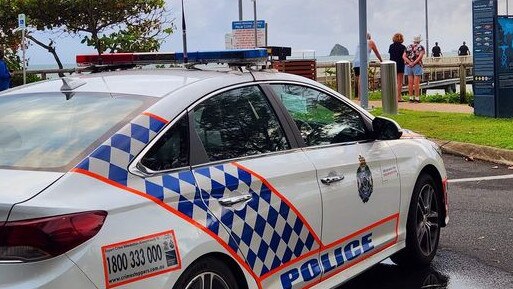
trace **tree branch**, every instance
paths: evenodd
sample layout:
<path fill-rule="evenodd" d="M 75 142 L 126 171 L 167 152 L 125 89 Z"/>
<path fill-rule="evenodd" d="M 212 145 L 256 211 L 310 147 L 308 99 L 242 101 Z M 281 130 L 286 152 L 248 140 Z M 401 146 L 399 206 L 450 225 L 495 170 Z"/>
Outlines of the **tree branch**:
<path fill-rule="evenodd" d="M 26 35 L 27 38 L 33 41 L 33 42 L 47 50 L 48 52 L 52 54 L 59 68 L 59 69 L 63 69 L 63 66 L 61 61 L 56 52 L 55 48 L 52 46 L 53 42 L 54 41 L 49 42 L 51 43 L 47 45 L 38 40 L 31 35 Z M 61 71 L 59 74 L 59 77 L 64 77 L 64 75 Z"/>

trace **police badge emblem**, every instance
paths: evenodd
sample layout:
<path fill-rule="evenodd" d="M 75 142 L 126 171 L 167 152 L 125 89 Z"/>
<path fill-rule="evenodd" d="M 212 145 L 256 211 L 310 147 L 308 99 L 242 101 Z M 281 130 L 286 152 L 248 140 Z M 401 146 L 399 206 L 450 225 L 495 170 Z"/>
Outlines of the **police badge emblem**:
<path fill-rule="evenodd" d="M 372 174 L 369 167 L 366 163 L 365 157 L 359 156 L 360 165 L 357 171 L 357 184 L 360 197 L 364 203 L 367 203 L 373 191 L 373 181 Z"/>

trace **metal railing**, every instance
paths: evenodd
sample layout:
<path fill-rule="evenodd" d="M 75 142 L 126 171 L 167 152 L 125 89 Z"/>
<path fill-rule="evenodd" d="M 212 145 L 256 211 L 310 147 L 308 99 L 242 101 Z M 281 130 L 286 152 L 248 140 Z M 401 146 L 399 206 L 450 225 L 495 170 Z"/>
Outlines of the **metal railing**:
<path fill-rule="evenodd" d="M 70 75 L 74 73 L 80 73 L 86 70 L 87 70 L 87 68 L 83 68 L 75 67 L 77 68 L 56 69 L 42 69 L 28 70 L 26 71 L 27 75 L 39 75 L 42 80 L 46 80 L 48 77 L 48 75 L 58 75 L 61 73 Z M 18 70 L 20 71 L 14 71 L 13 74 L 16 75 L 22 75 L 24 71 Z"/>
<path fill-rule="evenodd" d="M 438 58 L 428 57 L 424 58 L 424 74 L 423 81 L 432 81 L 456 78 L 458 78 L 464 69 L 466 75 L 473 75 L 473 64 L 471 56 L 456 56 L 454 57 L 442 57 Z M 335 81 L 335 73 L 336 62 L 318 62 L 317 65 L 317 82 L 326 83 Z M 380 76 L 380 62 L 371 61 L 369 66 L 373 75 L 370 77 L 371 81 L 379 82 Z"/>

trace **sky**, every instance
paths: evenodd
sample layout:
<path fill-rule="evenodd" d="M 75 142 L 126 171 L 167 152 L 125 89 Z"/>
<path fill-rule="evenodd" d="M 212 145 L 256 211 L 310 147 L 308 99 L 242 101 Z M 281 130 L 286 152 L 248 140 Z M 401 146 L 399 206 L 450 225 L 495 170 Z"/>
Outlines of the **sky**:
<path fill-rule="evenodd" d="M 358 0 L 257 0 L 257 19 L 266 21 L 269 25 L 268 44 L 274 46 L 288 46 L 296 50 L 314 50 L 317 56 L 327 56 L 335 44 L 340 44 L 348 48 L 351 54 L 355 52 L 358 40 Z M 410 43 L 413 37 L 419 33 L 425 41 L 425 2 L 421 0 L 367 0 L 368 22 L 368 30 L 374 38 L 381 53 L 387 55 L 393 33 L 400 32 L 405 35 L 405 44 Z M 188 51 L 225 49 L 225 34 L 231 32 L 231 22 L 238 20 L 238 0 L 184 0 L 187 25 L 187 33 Z M 444 52 L 456 51 L 464 40 L 471 48 L 472 42 L 472 21 L 471 0 L 428 0 L 429 22 L 429 42 L 431 48 L 437 41 Z M 74 62 L 76 54 L 95 52 L 81 43 L 79 37 L 57 37 L 53 34 L 38 32 L 37 38 L 48 41 L 52 37 L 57 43 L 57 51 L 63 62 L 69 64 Z M 162 46 L 161 51 L 182 51 L 182 42 L 180 0 L 166 0 L 167 7 L 171 11 L 178 29 Z M 29 65 L 45 65 L 54 63 L 52 56 L 35 44 L 28 48 Z M 243 12 L 244 20 L 253 20 L 253 1 L 243 0 Z M 506 14 L 506 0 L 499 0 L 499 14 Z M 513 2 L 510 8 L 513 12 Z"/>

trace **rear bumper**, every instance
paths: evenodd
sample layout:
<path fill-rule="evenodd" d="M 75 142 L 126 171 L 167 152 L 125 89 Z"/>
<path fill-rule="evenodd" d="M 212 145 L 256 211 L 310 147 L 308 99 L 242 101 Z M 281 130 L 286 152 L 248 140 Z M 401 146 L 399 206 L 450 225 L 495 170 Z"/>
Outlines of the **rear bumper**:
<path fill-rule="evenodd" d="M 0 289 L 8 289 L 60 289 L 78 288 L 85 289 L 98 289 L 71 260 L 65 254 L 57 257 L 44 261 L 29 263 L 0 263 Z"/>

